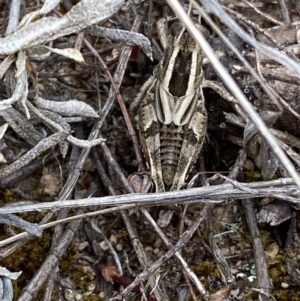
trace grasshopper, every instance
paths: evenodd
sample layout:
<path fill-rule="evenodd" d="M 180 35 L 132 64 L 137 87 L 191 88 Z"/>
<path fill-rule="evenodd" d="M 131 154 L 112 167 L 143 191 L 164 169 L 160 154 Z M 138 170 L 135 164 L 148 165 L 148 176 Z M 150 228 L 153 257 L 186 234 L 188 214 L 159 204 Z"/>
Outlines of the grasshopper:
<path fill-rule="evenodd" d="M 206 133 L 207 125 L 207 116 L 202 88 L 203 78 L 203 72 L 202 68 L 203 56 L 200 48 L 182 25 L 177 21 L 171 25 L 163 58 L 157 67 L 153 75 L 144 85 L 148 88 L 143 92 L 139 112 L 139 119 L 140 139 L 145 156 L 150 166 L 151 177 L 155 184 L 156 192 L 162 192 L 167 190 L 174 191 L 181 189 L 190 170 L 200 153 Z M 201 26 L 201 31 L 208 36 L 208 31 Z"/>

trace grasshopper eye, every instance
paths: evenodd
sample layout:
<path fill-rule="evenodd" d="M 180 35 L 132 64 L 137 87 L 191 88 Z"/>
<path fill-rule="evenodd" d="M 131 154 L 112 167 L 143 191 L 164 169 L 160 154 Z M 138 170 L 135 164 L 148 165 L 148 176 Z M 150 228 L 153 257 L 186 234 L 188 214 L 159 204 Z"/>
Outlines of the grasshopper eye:
<path fill-rule="evenodd" d="M 198 26 L 198 27 L 201 32 L 207 41 L 208 39 L 209 41 L 210 35 L 210 34 L 207 28 L 201 25 Z"/>
<path fill-rule="evenodd" d="M 171 35 L 175 37 L 178 35 L 183 28 L 183 27 L 180 23 L 176 22 L 177 23 L 172 24 L 170 28 Z"/>

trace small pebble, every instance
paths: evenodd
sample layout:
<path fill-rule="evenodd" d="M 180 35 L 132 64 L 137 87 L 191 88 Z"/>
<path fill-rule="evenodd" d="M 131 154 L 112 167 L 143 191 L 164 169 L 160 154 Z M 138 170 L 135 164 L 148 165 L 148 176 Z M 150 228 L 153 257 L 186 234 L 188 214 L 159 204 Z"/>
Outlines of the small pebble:
<path fill-rule="evenodd" d="M 224 257 L 225 256 L 230 256 L 231 255 L 229 249 L 227 248 L 224 248 L 220 249 Z"/>
<path fill-rule="evenodd" d="M 242 261 L 240 260 L 238 260 L 235 265 L 236 267 L 240 267 L 242 265 Z"/>
<path fill-rule="evenodd" d="M 74 300 L 78 301 L 83 300 L 82 295 L 77 293 L 74 297 Z"/>
<path fill-rule="evenodd" d="M 245 244 L 242 240 L 241 242 L 238 242 L 237 245 L 242 251 L 245 247 Z"/>
<path fill-rule="evenodd" d="M 73 300 L 74 296 L 73 291 L 71 289 L 67 289 L 64 291 L 64 295 L 66 299 L 66 300 L 70 301 Z"/>
<path fill-rule="evenodd" d="M 155 248 L 153 251 L 154 254 L 157 254 L 159 252 L 159 248 Z"/>
<path fill-rule="evenodd" d="M 78 251 L 80 252 L 84 250 L 89 244 L 89 242 L 87 241 L 83 241 L 85 242 L 81 242 L 78 246 Z"/>
<path fill-rule="evenodd" d="M 145 252 L 153 252 L 153 248 L 150 246 L 146 246 L 145 248 Z"/>
<path fill-rule="evenodd" d="M 117 236 L 113 234 L 112 234 L 109 239 L 110 242 L 115 245 L 117 244 Z"/>
<path fill-rule="evenodd" d="M 107 242 L 104 240 L 100 242 L 99 245 L 101 248 L 101 249 L 105 251 L 106 249 L 107 251 L 109 247 L 108 246 Z"/>
<path fill-rule="evenodd" d="M 108 223 L 107 222 L 106 219 L 102 219 L 98 221 L 98 225 L 99 227 L 104 225 Z"/>
<path fill-rule="evenodd" d="M 102 299 L 104 299 L 105 295 L 105 293 L 103 291 L 99 293 L 99 297 Z"/>
<path fill-rule="evenodd" d="M 87 290 L 91 292 L 94 291 L 95 287 L 95 283 L 93 282 L 89 284 Z"/>
<path fill-rule="evenodd" d="M 156 240 L 153 245 L 154 248 L 160 248 L 162 244 L 162 240 L 159 238 L 157 239 Z"/>
<path fill-rule="evenodd" d="M 83 266 L 82 269 L 85 274 L 94 275 L 95 274 L 94 269 L 90 266 Z"/>
<path fill-rule="evenodd" d="M 254 163 L 252 161 L 248 160 L 247 160 L 244 166 L 244 168 L 250 171 L 253 171 L 254 169 Z"/>

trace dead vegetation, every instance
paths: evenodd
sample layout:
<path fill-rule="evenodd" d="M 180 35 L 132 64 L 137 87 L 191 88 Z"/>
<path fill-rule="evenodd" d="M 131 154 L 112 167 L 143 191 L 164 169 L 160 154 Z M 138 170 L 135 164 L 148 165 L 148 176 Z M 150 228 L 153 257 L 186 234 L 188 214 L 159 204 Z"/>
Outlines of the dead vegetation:
<path fill-rule="evenodd" d="M 195 39 L 206 49 L 204 93 L 208 118 L 208 131 L 201 154 L 188 178 L 186 187 L 179 191 L 153 193 L 152 183 L 140 147 L 135 124 L 138 107 L 132 104 L 142 85 L 152 74 L 163 54 L 157 35 L 156 23 L 159 19 L 178 16 L 188 29 L 191 25 L 174 0 L 132 1 L 114 0 L 46 0 L 0 1 L 1 21 L 0 56 L 0 139 L 0 217 L 1 221 L 0 260 L 0 300 L 106 300 L 113 299 L 158 301 L 213 300 L 300 300 L 299 182 L 300 150 L 299 113 L 299 0 L 261 1 L 220 1 L 214 0 L 180 1 L 186 12 L 191 4 L 192 20 L 201 16 L 201 23 L 210 30 L 209 49 L 194 29 Z M 214 53 L 225 67 L 216 63 Z"/>

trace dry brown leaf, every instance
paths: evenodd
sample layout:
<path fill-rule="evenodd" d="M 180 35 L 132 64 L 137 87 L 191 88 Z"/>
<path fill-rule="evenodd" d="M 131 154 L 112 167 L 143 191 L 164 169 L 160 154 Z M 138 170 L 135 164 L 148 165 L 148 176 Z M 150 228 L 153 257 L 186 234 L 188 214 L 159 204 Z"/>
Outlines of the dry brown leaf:
<path fill-rule="evenodd" d="M 109 282 L 113 284 L 114 283 L 112 277 L 116 276 L 119 277 L 121 275 L 117 267 L 113 266 L 105 266 L 101 269 L 101 273 L 104 279 Z"/>
<path fill-rule="evenodd" d="M 60 191 L 62 187 L 59 174 L 52 171 L 52 168 L 44 167 L 43 170 L 43 174 L 40 180 L 40 183 L 43 188 L 44 188 L 44 192 L 52 197 L 57 196 Z"/>
<path fill-rule="evenodd" d="M 128 177 L 128 181 L 130 185 L 133 189 L 135 193 L 147 193 L 150 189 L 152 185 L 152 182 L 148 174 L 143 172 L 139 172 L 137 173 L 132 174 Z"/>
<path fill-rule="evenodd" d="M 273 243 L 267 247 L 266 252 L 265 250 L 266 255 L 266 259 L 268 264 L 271 265 L 275 264 L 280 262 L 280 258 L 278 258 L 279 251 L 279 247 L 277 243 L 275 242 Z"/>
<path fill-rule="evenodd" d="M 230 294 L 230 293 L 232 289 L 232 285 L 230 285 L 222 289 L 211 295 L 210 300 L 213 301 L 225 301 Z"/>
<path fill-rule="evenodd" d="M 81 53 L 77 49 L 73 48 L 69 48 L 61 49 L 53 48 L 45 46 L 43 46 L 52 52 L 66 57 L 74 60 L 78 62 L 84 62 L 84 59 Z"/>

